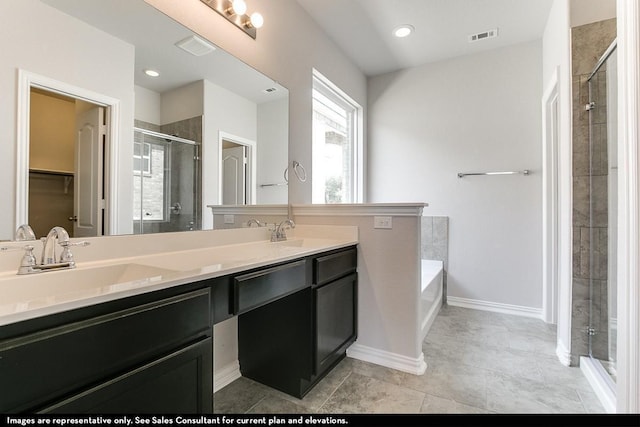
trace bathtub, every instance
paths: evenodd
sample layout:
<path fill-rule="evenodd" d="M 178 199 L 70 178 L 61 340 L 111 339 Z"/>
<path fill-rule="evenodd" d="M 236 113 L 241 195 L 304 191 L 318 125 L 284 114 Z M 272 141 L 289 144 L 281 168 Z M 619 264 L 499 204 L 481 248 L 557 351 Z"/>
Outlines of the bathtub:
<path fill-rule="evenodd" d="M 443 262 L 436 260 L 421 260 L 421 299 L 420 306 L 421 334 L 421 339 L 424 340 L 442 304 L 443 296 Z"/>

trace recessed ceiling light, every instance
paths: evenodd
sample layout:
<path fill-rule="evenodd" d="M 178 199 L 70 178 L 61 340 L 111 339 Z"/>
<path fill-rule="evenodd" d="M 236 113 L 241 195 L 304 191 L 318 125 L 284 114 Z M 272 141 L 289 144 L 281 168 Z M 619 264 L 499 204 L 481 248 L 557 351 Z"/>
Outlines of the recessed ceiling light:
<path fill-rule="evenodd" d="M 393 30 L 393 34 L 395 37 L 402 38 L 409 36 L 414 31 L 414 27 L 411 25 L 406 24 L 397 27 Z"/>
<path fill-rule="evenodd" d="M 148 76 L 153 77 L 157 77 L 161 74 L 159 72 L 151 69 L 147 69 L 143 72 Z"/>

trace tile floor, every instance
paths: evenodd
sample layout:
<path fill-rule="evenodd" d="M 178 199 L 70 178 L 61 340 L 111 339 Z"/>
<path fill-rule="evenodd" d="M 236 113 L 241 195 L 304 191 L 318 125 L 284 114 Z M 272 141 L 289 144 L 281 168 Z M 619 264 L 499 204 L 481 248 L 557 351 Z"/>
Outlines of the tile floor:
<path fill-rule="evenodd" d="M 302 401 L 245 378 L 238 379 L 214 395 L 214 409 L 215 413 L 344 414 L 384 413 L 403 414 L 435 413 L 440 414 L 463 413 L 467 414 L 482 413 L 512 414 L 517 413 L 604 413 L 604 409 L 579 369 L 566 367 L 559 363 L 555 355 L 555 327 L 534 319 L 450 306 L 443 306 L 423 344 L 423 349 L 428 366 L 425 375 L 417 376 L 349 358 L 343 359 Z"/>

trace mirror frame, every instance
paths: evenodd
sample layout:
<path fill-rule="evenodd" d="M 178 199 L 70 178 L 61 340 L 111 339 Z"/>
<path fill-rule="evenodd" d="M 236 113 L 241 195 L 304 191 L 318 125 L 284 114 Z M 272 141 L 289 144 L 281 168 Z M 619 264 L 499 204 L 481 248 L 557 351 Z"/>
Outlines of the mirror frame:
<path fill-rule="evenodd" d="M 30 96 L 31 88 L 37 88 L 90 102 L 107 108 L 109 116 L 107 129 L 109 134 L 107 141 L 108 146 L 105 152 L 105 161 L 108 166 L 105 170 L 105 187 L 106 192 L 105 209 L 104 235 L 111 235 L 111 230 L 118 230 L 117 217 L 118 206 L 116 194 L 117 184 L 118 154 L 120 123 L 120 100 L 111 97 L 81 88 L 24 70 L 19 68 L 18 75 L 17 125 L 16 150 L 16 183 L 15 218 L 14 231 L 22 224 L 28 223 L 29 185 L 30 116 Z"/>

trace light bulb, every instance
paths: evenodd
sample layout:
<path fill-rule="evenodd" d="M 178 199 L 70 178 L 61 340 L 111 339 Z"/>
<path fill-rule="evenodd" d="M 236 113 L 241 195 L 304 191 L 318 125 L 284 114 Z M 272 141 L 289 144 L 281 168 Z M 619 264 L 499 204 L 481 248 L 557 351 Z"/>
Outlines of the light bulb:
<path fill-rule="evenodd" d="M 403 25 L 394 29 L 393 32 L 394 36 L 399 38 L 403 38 L 408 36 L 413 32 L 414 28 L 413 26 L 409 25 Z"/>
<path fill-rule="evenodd" d="M 260 28 L 262 27 L 264 23 L 264 19 L 262 15 L 258 12 L 254 12 L 250 17 L 250 24 L 255 28 Z"/>
<path fill-rule="evenodd" d="M 244 0 L 233 0 L 232 3 L 232 9 L 235 14 L 239 15 L 243 15 L 246 13 L 247 9 L 247 5 Z"/>
<path fill-rule="evenodd" d="M 145 74 L 151 77 L 157 77 L 159 76 L 159 72 L 156 71 L 151 69 L 148 69 L 144 70 L 144 72 Z"/>

